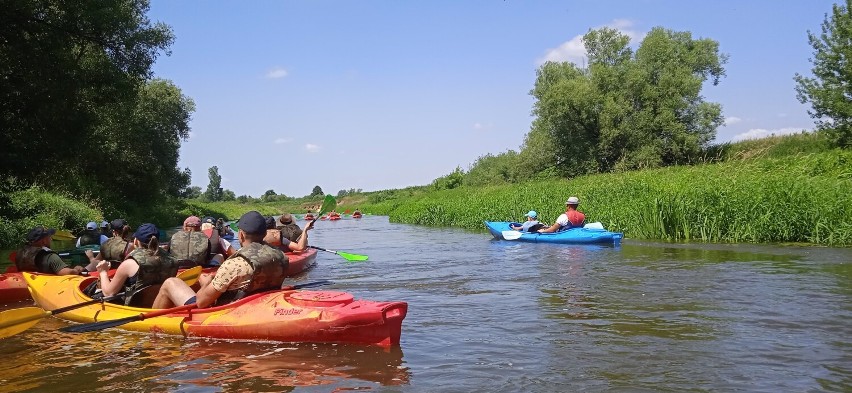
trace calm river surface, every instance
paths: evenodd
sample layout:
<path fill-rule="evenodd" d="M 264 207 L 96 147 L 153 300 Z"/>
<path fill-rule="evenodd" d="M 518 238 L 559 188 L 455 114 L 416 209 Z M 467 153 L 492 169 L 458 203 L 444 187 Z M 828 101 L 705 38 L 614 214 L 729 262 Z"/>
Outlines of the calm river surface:
<path fill-rule="evenodd" d="M 642 392 L 646 391 L 781 392 L 852 391 L 852 249 L 801 247 L 649 243 L 627 240 L 619 247 L 554 245 L 493 241 L 489 234 L 387 223 L 387 217 L 367 216 L 360 220 L 319 221 L 311 235 L 312 245 L 371 256 L 368 262 L 349 263 L 334 254 L 320 253 L 316 267 L 292 281 L 331 279 L 336 283 L 323 289 L 346 290 L 359 298 L 408 301 L 410 310 L 403 324 L 401 347 L 393 350 L 349 345 L 246 343 L 155 336 L 112 330 L 76 336 L 56 331 L 67 323 L 49 317 L 25 333 L 0 341 L 0 391 L 68 392 L 72 391 L 175 392 L 287 391 L 310 392 L 372 391 L 385 392 Z M 5 308 L 29 306 L 22 302 Z"/>

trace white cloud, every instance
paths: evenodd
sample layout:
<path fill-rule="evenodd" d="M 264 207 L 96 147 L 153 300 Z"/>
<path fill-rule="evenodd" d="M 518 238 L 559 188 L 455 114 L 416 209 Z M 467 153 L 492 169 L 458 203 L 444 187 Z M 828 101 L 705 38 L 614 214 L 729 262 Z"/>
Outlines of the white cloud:
<path fill-rule="evenodd" d="M 490 124 L 485 124 L 478 122 L 477 122 L 473 124 L 473 129 L 477 131 L 481 131 L 488 130 L 492 128 L 492 125 Z"/>
<path fill-rule="evenodd" d="M 749 131 L 734 136 L 731 141 L 735 142 L 744 140 L 766 138 L 764 137 L 786 135 L 799 133 L 804 131 L 809 132 L 810 130 L 804 128 L 790 127 L 775 129 L 770 130 L 764 129 L 750 129 Z"/>
<path fill-rule="evenodd" d="M 289 72 L 285 69 L 281 67 L 277 67 L 267 72 L 266 77 L 270 79 L 279 79 L 287 76 Z"/>
<path fill-rule="evenodd" d="M 587 58 L 587 54 L 583 42 L 583 35 L 586 33 L 576 36 L 560 45 L 558 48 L 548 49 L 542 58 L 537 59 L 537 64 L 540 65 L 548 61 L 561 62 L 570 62 L 584 67 Z M 604 26 L 599 26 L 595 28 L 608 27 L 616 29 L 630 38 L 632 42 L 639 42 L 645 34 L 632 29 L 633 25 L 632 21 L 625 19 L 616 19 Z"/>
<path fill-rule="evenodd" d="M 724 120 L 724 126 L 728 126 L 731 125 L 736 124 L 742 121 L 742 119 L 738 117 L 732 116 L 728 117 L 727 116 Z"/>
<path fill-rule="evenodd" d="M 312 153 L 317 152 L 320 150 L 320 146 L 314 144 L 310 144 L 310 143 L 305 145 L 305 150 Z"/>
<path fill-rule="evenodd" d="M 276 144 L 282 144 L 290 142 L 292 140 L 285 138 L 278 138 L 273 142 Z"/>

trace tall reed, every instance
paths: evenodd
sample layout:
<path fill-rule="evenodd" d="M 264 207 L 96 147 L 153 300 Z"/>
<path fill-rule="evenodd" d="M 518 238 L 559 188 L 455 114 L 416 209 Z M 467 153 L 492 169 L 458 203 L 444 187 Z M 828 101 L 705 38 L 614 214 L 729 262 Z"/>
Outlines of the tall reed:
<path fill-rule="evenodd" d="M 696 240 L 711 242 L 748 242 L 759 243 L 796 242 L 829 245 L 852 245 L 852 151 L 831 150 L 819 153 L 756 159 L 727 161 L 722 163 L 588 176 L 573 179 L 476 188 L 461 188 L 423 193 L 402 198 L 390 198 L 361 208 L 372 213 L 389 215 L 393 222 L 483 229 L 483 221 L 519 221 L 528 210 L 537 210 L 542 220 L 551 224 L 563 210 L 568 196 L 578 196 L 581 200 L 580 209 L 586 213 L 588 221 L 601 221 L 607 229 L 624 232 L 626 237 L 677 241 Z"/>

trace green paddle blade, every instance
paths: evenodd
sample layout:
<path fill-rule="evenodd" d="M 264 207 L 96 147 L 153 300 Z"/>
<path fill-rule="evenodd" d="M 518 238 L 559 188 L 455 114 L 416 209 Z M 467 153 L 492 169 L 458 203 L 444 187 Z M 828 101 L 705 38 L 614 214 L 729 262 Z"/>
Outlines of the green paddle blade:
<path fill-rule="evenodd" d="M 327 194 L 325 197 L 320 209 L 318 216 L 321 216 L 326 213 L 336 208 L 336 200 L 333 195 Z"/>
<path fill-rule="evenodd" d="M 335 252 L 340 256 L 344 258 L 348 261 L 354 262 L 357 261 L 364 261 L 368 260 L 368 256 L 364 255 L 350 253 L 339 251 Z"/>

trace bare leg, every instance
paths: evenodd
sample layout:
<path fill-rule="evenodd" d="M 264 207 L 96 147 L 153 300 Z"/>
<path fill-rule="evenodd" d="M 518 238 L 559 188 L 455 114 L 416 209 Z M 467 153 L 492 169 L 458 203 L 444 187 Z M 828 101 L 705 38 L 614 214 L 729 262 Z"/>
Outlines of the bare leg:
<path fill-rule="evenodd" d="M 176 277 L 173 277 L 168 279 L 163 283 L 151 308 L 171 308 L 180 305 L 184 305 L 186 301 L 195 296 L 195 292 L 182 280 Z"/>

